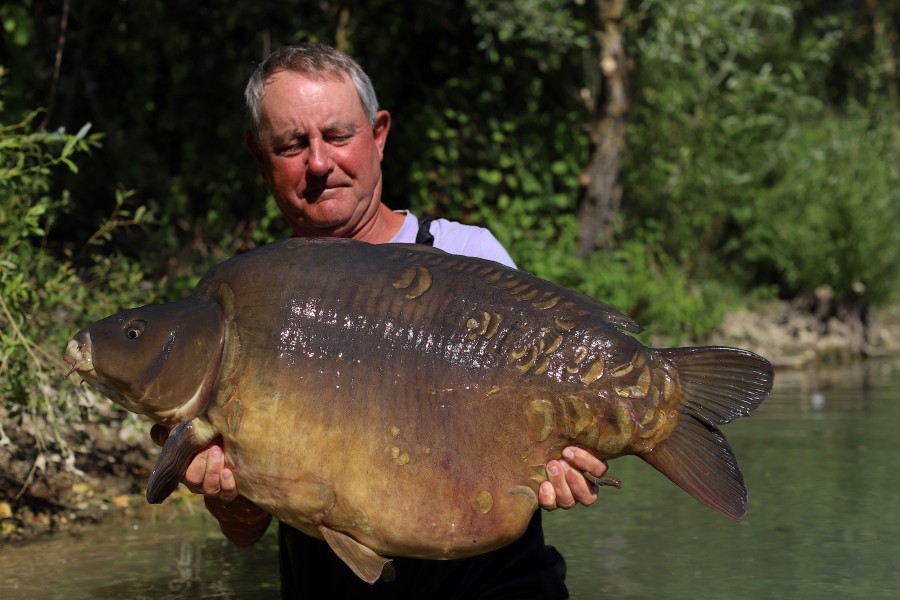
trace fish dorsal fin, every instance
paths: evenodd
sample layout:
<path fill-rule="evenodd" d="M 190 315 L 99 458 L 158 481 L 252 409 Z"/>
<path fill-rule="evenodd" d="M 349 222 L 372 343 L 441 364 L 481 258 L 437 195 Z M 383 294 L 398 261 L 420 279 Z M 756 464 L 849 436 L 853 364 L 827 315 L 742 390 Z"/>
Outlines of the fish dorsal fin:
<path fill-rule="evenodd" d="M 147 501 L 152 504 L 160 504 L 176 489 L 181 479 L 197 452 L 206 446 L 218 433 L 206 423 L 206 426 L 196 419 L 183 421 L 172 430 L 165 442 L 147 484 Z"/>
<path fill-rule="evenodd" d="M 394 248 L 419 252 L 425 254 L 430 254 L 442 256 L 451 256 L 448 252 L 430 245 L 411 243 L 395 243 L 390 246 Z"/>
<path fill-rule="evenodd" d="M 337 531 L 321 525 L 319 529 L 325 540 L 338 557 L 350 567 L 356 575 L 370 584 L 375 583 L 381 576 L 387 581 L 394 580 L 394 569 L 390 564 L 390 560 L 383 557 L 346 534 Z"/>

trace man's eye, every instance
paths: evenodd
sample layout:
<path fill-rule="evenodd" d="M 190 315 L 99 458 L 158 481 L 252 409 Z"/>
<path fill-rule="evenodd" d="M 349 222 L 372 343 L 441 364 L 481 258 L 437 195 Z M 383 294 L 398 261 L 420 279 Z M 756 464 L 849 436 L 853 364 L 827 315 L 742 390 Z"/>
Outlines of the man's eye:
<path fill-rule="evenodd" d="M 282 147 L 277 150 L 278 155 L 288 155 L 295 154 L 302 151 L 303 147 L 299 144 L 295 144 L 283 147 Z"/>

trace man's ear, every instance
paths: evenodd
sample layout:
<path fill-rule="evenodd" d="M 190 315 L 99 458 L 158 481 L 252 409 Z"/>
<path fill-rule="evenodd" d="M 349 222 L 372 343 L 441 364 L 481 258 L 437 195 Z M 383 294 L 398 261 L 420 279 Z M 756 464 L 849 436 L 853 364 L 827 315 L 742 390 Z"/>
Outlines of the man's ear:
<path fill-rule="evenodd" d="M 383 159 L 383 154 L 391 123 L 390 113 L 384 109 L 377 112 L 375 119 L 375 123 L 373 127 L 373 132 L 374 140 L 379 151 L 380 158 Z"/>

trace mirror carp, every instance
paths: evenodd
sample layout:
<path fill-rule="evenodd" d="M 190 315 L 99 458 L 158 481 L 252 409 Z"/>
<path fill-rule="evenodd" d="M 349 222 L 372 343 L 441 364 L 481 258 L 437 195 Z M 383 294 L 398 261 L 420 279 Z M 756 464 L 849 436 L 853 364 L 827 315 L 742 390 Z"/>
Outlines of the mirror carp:
<path fill-rule="evenodd" d="M 220 435 L 227 465 L 234 471 L 239 493 L 287 524 L 327 542 L 358 576 L 374 583 L 392 555 L 441 560 L 461 558 L 500 548 L 522 535 L 535 509 L 546 462 L 569 445 L 579 445 L 603 460 L 636 454 L 705 505 L 736 520 L 747 512 L 747 492 L 739 466 L 719 426 L 750 413 L 767 397 L 773 382 L 773 366 L 751 351 L 719 347 L 649 349 L 628 334 L 642 331 L 629 317 L 590 297 L 490 261 L 448 254 L 428 247 L 400 244 L 373 245 L 349 240 L 291 238 L 273 243 L 230 259 L 208 271 L 190 296 L 178 301 L 127 310 L 87 326 L 70 341 L 64 356 L 80 377 L 116 403 L 172 430 L 146 488 L 149 502 L 161 503 L 177 486 L 193 456 Z"/>

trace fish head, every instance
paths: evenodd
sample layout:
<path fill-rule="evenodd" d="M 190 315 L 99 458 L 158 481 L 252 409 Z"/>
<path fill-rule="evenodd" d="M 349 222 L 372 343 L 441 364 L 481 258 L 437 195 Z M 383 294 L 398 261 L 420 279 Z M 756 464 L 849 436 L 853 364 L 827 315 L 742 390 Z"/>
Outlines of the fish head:
<path fill-rule="evenodd" d="M 170 426 L 203 413 L 211 397 L 221 366 L 225 328 L 223 311 L 213 298 L 195 295 L 175 302 L 130 309 L 95 322 L 77 333 L 66 348 L 65 359 L 80 376 L 104 395 L 127 410 L 148 416 L 158 423 Z"/>

